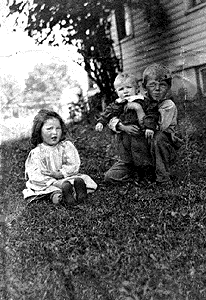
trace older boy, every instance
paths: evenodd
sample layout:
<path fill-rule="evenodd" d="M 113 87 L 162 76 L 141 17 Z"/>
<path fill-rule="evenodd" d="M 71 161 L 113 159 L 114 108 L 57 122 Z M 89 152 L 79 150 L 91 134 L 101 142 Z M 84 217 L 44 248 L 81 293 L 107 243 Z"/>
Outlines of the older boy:
<path fill-rule="evenodd" d="M 170 166 L 174 161 L 176 157 L 176 143 L 175 128 L 177 124 L 177 108 L 175 104 L 169 97 L 172 82 L 172 78 L 170 70 L 166 67 L 160 64 L 154 64 L 145 69 L 143 76 L 143 87 L 146 89 L 148 98 L 152 99 L 158 103 L 159 110 L 161 117 L 159 121 L 159 130 L 155 134 L 151 142 L 151 152 L 152 154 L 156 172 L 156 181 L 159 185 L 164 183 L 171 184 L 170 171 Z"/>
<path fill-rule="evenodd" d="M 156 128 L 151 128 L 147 130 L 149 133 L 145 135 L 145 139 L 149 137 L 150 145 L 148 148 L 152 156 L 156 177 L 156 181 L 158 185 L 171 185 L 170 172 L 170 166 L 176 157 L 175 142 L 175 127 L 177 123 L 177 109 L 175 104 L 169 97 L 172 78 L 170 70 L 164 66 L 159 64 L 154 64 L 146 68 L 143 74 L 143 86 L 146 90 L 144 110 L 146 115 L 143 120 L 143 127 L 148 121 L 152 121 L 155 125 L 157 115 L 154 111 L 159 111 L 159 117 Z M 118 118 L 113 118 L 110 122 L 109 127 L 116 132 L 129 132 L 129 128 L 123 124 Z M 119 174 L 123 171 L 115 165 L 105 173 L 105 179 L 107 181 L 115 178 L 119 178 Z M 124 169 L 125 174 L 129 174 L 129 170 Z"/>

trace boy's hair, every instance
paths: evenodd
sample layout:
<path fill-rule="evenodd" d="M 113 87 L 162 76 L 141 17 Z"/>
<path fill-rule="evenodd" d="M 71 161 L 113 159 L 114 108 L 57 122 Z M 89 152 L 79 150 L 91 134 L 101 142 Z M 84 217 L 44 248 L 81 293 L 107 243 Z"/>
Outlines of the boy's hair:
<path fill-rule="evenodd" d="M 172 76 L 171 72 L 169 68 L 161 64 L 155 63 L 146 68 L 143 73 L 143 80 L 142 84 L 145 89 L 146 87 L 147 82 L 150 77 L 154 77 L 158 79 L 156 80 L 162 80 L 166 81 L 169 86 L 171 87 L 172 81 Z"/>
<path fill-rule="evenodd" d="M 42 127 L 47 120 L 50 119 L 55 118 L 59 120 L 61 127 L 62 131 L 62 135 L 60 141 L 61 141 L 65 140 L 67 131 L 66 126 L 59 114 L 58 114 L 54 111 L 45 109 L 41 109 L 35 117 L 34 117 L 32 129 L 31 138 L 30 140 L 32 145 L 35 147 L 39 144 L 43 142 L 41 134 L 41 131 Z"/>
<path fill-rule="evenodd" d="M 123 83 L 127 80 L 129 79 L 131 81 L 132 85 L 134 85 L 137 89 L 138 87 L 138 81 L 136 77 L 132 74 L 127 73 L 123 72 L 119 73 L 116 77 L 114 82 L 114 86 L 115 88 L 119 85 Z"/>

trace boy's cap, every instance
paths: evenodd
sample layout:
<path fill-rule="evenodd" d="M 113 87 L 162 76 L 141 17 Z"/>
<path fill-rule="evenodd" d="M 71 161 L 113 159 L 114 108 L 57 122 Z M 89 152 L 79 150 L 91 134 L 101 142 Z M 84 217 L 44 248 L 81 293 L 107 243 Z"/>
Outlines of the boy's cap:
<path fill-rule="evenodd" d="M 172 74 L 169 68 L 163 65 L 155 63 L 149 66 L 144 70 L 143 75 L 143 86 L 146 86 L 148 78 L 150 78 L 152 77 L 158 80 L 164 80 L 168 82 L 171 86 Z"/>

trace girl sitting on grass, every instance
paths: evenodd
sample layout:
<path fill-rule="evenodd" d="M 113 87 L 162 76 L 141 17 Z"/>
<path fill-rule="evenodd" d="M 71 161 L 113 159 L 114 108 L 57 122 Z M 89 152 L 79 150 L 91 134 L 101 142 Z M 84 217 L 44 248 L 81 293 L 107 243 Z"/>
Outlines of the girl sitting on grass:
<path fill-rule="evenodd" d="M 30 202 L 47 196 L 53 203 L 57 204 L 61 202 L 67 207 L 70 207 L 84 202 L 87 198 L 87 193 L 93 191 L 97 188 L 97 184 L 87 175 L 79 173 L 80 163 L 80 158 L 77 150 L 73 143 L 67 140 L 66 139 L 66 126 L 61 117 L 56 112 L 48 110 L 42 109 L 38 113 L 34 118 L 31 137 L 31 143 L 35 148 L 31 150 L 26 160 L 25 167 L 25 175 L 27 180 L 26 187 L 23 192 L 25 198 Z"/>

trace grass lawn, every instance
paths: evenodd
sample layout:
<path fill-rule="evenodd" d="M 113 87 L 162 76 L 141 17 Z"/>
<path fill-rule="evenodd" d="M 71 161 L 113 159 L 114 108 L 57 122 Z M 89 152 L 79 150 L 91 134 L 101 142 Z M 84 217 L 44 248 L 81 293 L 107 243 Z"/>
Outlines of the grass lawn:
<path fill-rule="evenodd" d="M 124 186 L 106 186 L 103 181 L 103 174 L 114 162 L 113 148 L 107 146 L 111 144 L 111 137 L 107 130 L 100 134 L 94 131 L 94 123 L 84 122 L 69 127 L 70 135 L 80 153 L 82 161 L 81 171 L 91 176 L 98 184 L 98 190 L 90 196 L 87 204 L 69 211 L 62 207 L 57 207 L 44 201 L 26 206 L 22 196 L 24 185 L 24 162 L 30 148 L 28 139 L 3 143 L 1 148 L 3 184 L 1 196 L 1 208 L 7 217 L 5 225 L 1 222 L 1 244 L 2 248 L 0 260 L 2 264 L 0 291 L 0 300 L 61 300 L 65 299 L 78 300 L 162 300 L 206 300 L 206 175 L 206 161 L 204 137 L 189 134 L 185 136 L 185 143 L 179 151 L 177 163 L 173 168 L 174 180 L 174 188 L 167 190 L 156 188 L 138 187 L 131 184 Z"/>

